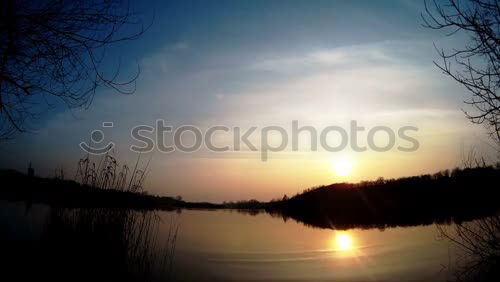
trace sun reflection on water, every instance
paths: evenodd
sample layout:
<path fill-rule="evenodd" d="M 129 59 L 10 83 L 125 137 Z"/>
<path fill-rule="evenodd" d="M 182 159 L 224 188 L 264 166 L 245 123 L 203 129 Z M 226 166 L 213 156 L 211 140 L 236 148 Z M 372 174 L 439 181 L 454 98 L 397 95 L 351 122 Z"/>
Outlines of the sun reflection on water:
<path fill-rule="evenodd" d="M 351 235 L 348 232 L 344 231 L 336 231 L 333 238 L 332 244 L 333 249 L 337 251 L 346 252 L 352 251 L 354 250 L 353 239 Z"/>

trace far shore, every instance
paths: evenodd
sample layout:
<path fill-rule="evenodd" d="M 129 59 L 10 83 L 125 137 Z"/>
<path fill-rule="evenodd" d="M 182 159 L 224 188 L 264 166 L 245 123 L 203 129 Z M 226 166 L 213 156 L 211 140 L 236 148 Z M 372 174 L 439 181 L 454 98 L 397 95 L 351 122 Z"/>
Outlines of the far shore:
<path fill-rule="evenodd" d="M 323 228 L 375 227 L 402 226 L 453 222 L 469 220 L 497 213 L 500 209 L 500 191 L 492 183 L 500 183 L 500 165 L 495 167 L 489 166 L 438 172 L 432 175 L 424 175 L 386 180 L 381 178 L 375 181 L 367 181 L 354 184 L 348 183 L 339 183 L 307 189 L 303 192 L 289 198 L 286 195 L 278 199 L 267 202 L 252 200 L 225 203 L 193 202 L 184 201 L 179 197 L 175 198 L 113 189 L 105 189 L 83 185 L 72 180 L 53 179 L 31 176 L 12 170 L 0 170 L 0 178 L 3 184 L 0 190 L 0 200 L 25 202 L 27 206 L 37 203 L 63 208 L 117 208 L 121 209 L 181 211 L 183 209 L 220 210 L 235 210 L 252 215 L 264 212 L 276 217 L 281 217 L 285 220 L 292 218 L 307 225 Z"/>

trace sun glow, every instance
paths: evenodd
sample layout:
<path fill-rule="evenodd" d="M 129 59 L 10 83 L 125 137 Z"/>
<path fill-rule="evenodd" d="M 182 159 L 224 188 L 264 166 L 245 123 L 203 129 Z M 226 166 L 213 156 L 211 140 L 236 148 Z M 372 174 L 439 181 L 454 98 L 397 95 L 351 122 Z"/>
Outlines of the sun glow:
<path fill-rule="evenodd" d="M 347 251 L 352 249 L 352 245 L 351 238 L 348 234 L 344 233 L 340 233 L 342 234 L 337 234 L 336 238 L 335 236 L 335 240 L 337 247 L 337 249 L 343 251 Z"/>
<path fill-rule="evenodd" d="M 349 175 L 351 171 L 353 164 L 352 165 L 352 160 L 348 158 L 340 158 L 342 159 L 337 159 L 332 161 L 332 169 L 336 176 L 340 177 L 344 177 Z"/>
<path fill-rule="evenodd" d="M 335 249 L 341 251 L 347 251 L 352 250 L 352 242 L 351 237 L 348 233 L 342 232 L 335 234 Z"/>

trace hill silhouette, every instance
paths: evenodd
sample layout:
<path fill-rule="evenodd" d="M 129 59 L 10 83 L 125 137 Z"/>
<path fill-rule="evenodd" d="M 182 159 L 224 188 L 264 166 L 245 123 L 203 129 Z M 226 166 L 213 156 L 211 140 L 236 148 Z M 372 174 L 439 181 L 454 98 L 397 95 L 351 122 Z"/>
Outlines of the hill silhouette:
<path fill-rule="evenodd" d="M 358 183 L 339 183 L 306 189 L 301 193 L 289 198 L 285 196 L 281 199 L 264 202 L 254 200 L 224 203 L 188 202 L 175 198 L 135 192 L 99 188 L 81 184 L 70 180 L 52 179 L 30 176 L 11 170 L 0 171 L 0 178 L 3 184 L 0 190 L 0 198 L 12 201 L 24 201 L 28 204 L 35 203 L 44 203 L 53 206 L 71 208 L 116 208 L 146 210 L 179 210 L 184 208 L 201 209 L 233 209 L 252 215 L 263 212 L 286 219 L 290 218 L 314 227 L 344 229 L 355 227 L 368 228 L 383 228 L 393 226 L 406 226 L 469 220 L 497 213 L 500 207 L 498 183 L 500 182 L 500 165 L 463 169 L 445 170 L 437 173 L 396 179 L 386 179 L 380 178 L 374 181 L 365 181 Z"/>
<path fill-rule="evenodd" d="M 381 178 L 375 181 L 366 181 L 355 184 L 343 183 L 335 184 L 308 189 L 303 192 L 288 199 L 273 202 L 268 205 L 266 209 L 271 214 L 292 218 L 308 225 L 324 228 L 330 228 L 343 229 L 362 226 L 383 228 L 388 226 L 430 224 L 435 222 L 460 221 L 467 220 L 495 213 L 500 207 L 499 196 L 500 168 L 497 164 L 496 168 L 491 166 L 444 171 L 431 175 L 424 175 L 385 180 Z"/>

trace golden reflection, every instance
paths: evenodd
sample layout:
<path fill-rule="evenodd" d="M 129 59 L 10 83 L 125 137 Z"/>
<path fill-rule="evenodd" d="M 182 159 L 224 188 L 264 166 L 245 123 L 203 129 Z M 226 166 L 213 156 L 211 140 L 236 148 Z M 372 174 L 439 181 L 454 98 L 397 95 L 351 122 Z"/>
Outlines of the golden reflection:
<path fill-rule="evenodd" d="M 353 242 L 352 237 L 349 233 L 344 231 L 345 232 L 337 232 L 335 233 L 334 242 L 334 249 L 338 251 L 349 251 L 353 250 Z"/>

